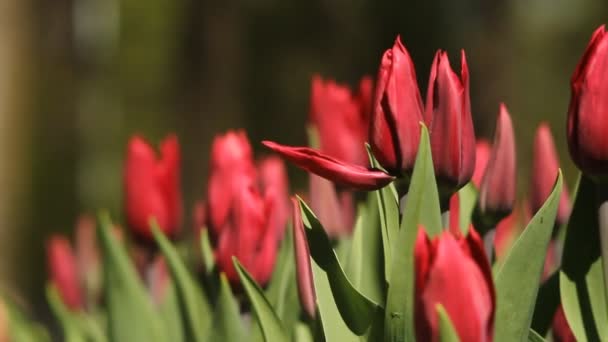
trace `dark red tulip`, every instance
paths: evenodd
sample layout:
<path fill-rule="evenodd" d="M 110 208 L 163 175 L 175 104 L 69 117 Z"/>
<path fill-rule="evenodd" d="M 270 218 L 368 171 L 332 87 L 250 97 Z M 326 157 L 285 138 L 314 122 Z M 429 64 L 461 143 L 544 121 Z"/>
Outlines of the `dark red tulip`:
<path fill-rule="evenodd" d="M 263 141 L 263 144 L 269 148 L 295 164 L 299 167 L 322 177 L 330 180 L 339 185 L 350 188 L 369 191 L 381 188 L 389 184 L 395 178 L 383 172 L 375 170 L 370 170 L 359 165 L 346 163 L 323 154 L 313 149 L 305 147 L 294 147 L 282 145 L 269 141 Z"/>
<path fill-rule="evenodd" d="M 83 309 L 83 300 L 78 275 L 76 259 L 70 243 L 65 237 L 54 235 L 46 242 L 47 254 L 48 270 L 51 282 L 57 289 L 60 297 L 66 306 L 71 310 L 75 311 Z"/>
<path fill-rule="evenodd" d="M 553 340 L 556 342 L 575 342 L 577 341 L 567 321 L 562 305 L 560 305 L 557 310 L 554 317 L 552 324 L 552 328 Z"/>
<path fill-rule="evenodd" d="M 124 183 L 125 209 L 128 225 L 134 234 L 145 239 L 152 239 L 149 220 L 154 218 L 164 233 L 170 237 L 175 236 L 181 223 L 182 208 L 181 203 L 180 176 L 180 153 L 177 139 L 174 135 L 170 135 L 161 143 L 159 159 L 151 146 L 141 137 L 135 136 L 130 139 L 127 150 L 124 173 Z"/>
<path fill-rule="evenodd" d="M 483 244 L 475 229 L 471 229 L 466 238 L 460 236 L 456 237 L 448 230 L 430 242 L 422 227 L 418 234 L 415 251 L 416 265 L 416 335 L 418 341 L 439 341 L 440 336 L 437 309 L 437 305 L 441 304 L 445 309 L 461 341 L 492 341 L 496 298 L 490 266 L 485 255 Z"/>
<path fill-rule="evenodd" d="M 478 189 L 480 188 L 483 176 L 485 172 L 489 158 L 490 160 L 491 144 L 484 139 L 478 139 L 476 143 L 476 160 L 474 172 L 471 181 Z"/>
<path fill-rule="evenodd" d="M 433 161 L 440 194 L 446 198 L 471 180 L 476 163 L 475 152 L 475 137 L 471 113 L 469 94 L 469 74 L 464 51 L 461 52 L 461 74 L 460 79 L 452 69 L 446 52 L 440 50 L 436 53 L 431 70 L 427 95 L 425 113 L 425 122 L 429 128 Z"/>
<path fill-rule="evenodd" d="M 231 132 L 216 138 L 212 147 L 212 159 L 209 178 L 206 217 L 214 247 L 216 264 L 232 283 L 238 283 L 238 276 L 232 262 L 232 256 L 236 257 L 260 284 L 265 284 L 270 278 L 275 262 L 278 244 L 284 230 L 289 213 L 284 211 L 290 209 L 283 206 L 287 200 L 287 181 L 285 171 L 281 162 L 274 158 L 261 162 L 260 171 L 256 169 L 252 156 L 251 147 L 244 132 Z"/>
<path fill-rule="evenodd" d="M 582 172 L 592 176 L 605 176 L 608 172 L 608 140 L 605 135 L 608 130 L 608 36 L 603 24 L 594 32 L 588 45 L 571 78 L 571 99 L 568 114 L 567 129 L 568 143 L 571 157 Z"/>
<path fill-rule="evenodd" d="M 550 128 L 546 123 L 541 123 L 536 132 L 534 143 L 532 165 L 532 172 L 530 194 L 530 208 L 532 213 L 536 213 L 542 206 L 552 191 L 557 175 L 559 167 L 559 161 Z M 556 221 L 558 225 L 566 222 L 570 213 L 570 202 L 567 187 L 563 184 Z"/>
<path fill-rule="evenodd" d="M 292 197 L 293 211 L 293 226 L 294 232 L 293 239 L 295 255 L 297 284 L 300 302 L 303 309 L 310 319 L 314 319 L 316 315 L 316 295 L 310 259 L 310 252 L 306 235 L 305 234 L 303 223 L 301 216 L 301 209 L 298 200 Z"/>
<path fill-rule="evenodd" d="M 372 109 L 372 114 L 370 130 L 370 143 L 374 155 L 381 165 L 392 174 L 398 175 L 411 172 L 414 164 L 420 137 L 420 123 L 423 119 L 423 105 L 418 86 L 414 66 L 407 50 L 401 42 L 398 35 L 392 48 L 384 52 L 378 74 L 375 97 Z"/>
<path fill-rule="evenodd" d="M 312 124 L 317 130 L 319 141 L 319 150 L 332 157 L 346 162 L 364 166 L 369 164 L 364 144 L 367 140 L 369 121 L 369 112 L 366 107 L 370 106 L 369 101 L 371 86 L 370 82 L 365 79 L 361 82 L 362 93 L 355 97 L 348 87 L 338 84 L 332 80 L 325 81 L 316 74 L 312 80 L 310 119 Z"/>
<path fill-rule="evenodd" d="M 512 210 L 515 203 L 516 181 L 516 158 L 515 141 L 512 122 L 505 105 L 501 104 L 496 126 L 495 136 L 488 164 L 483 177 L 480 189 L 479 200 L 479 207 L 483 216 L 490 216 L 494 217 L 496 222 L 509 214 Z"/>

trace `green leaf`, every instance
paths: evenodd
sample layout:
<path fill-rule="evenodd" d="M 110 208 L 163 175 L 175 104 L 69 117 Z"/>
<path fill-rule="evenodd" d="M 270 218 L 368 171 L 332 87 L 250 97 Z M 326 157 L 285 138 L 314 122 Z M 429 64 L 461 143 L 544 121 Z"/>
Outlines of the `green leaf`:
<path fill-rule="evenodd" d="M 297 342 L 312 342 L 314 341 L 313 336 L 310 329 L 306 324 L 299 322 L 297 322 L 294 327 L 292 341 Z"/>
<path fill-rule="evenodd" d="M 539 334 L 535 331 L 530 329 L 527 340 L 529 342 L 545 342 L 545 339 Z"/>
<path fill-rule="evenodd" d="M 161 318 L 164 321 L 165 325 L 166 334 L 170 341 L 180 342 L 185 341 L 184 330 L 178 295 L 175 286 L 174 281 L 171 279 L 168 283 L 164 293 L 162 301 L 158 307 Z"/>
<path fill-rule="evenodd" d="M 146 342 L 167 341 L 161 318 L 154 309 L 147 292 L 130 260 L 124 245 L 118 241 L 112 232 L 112 224 L 108 214 L 103 213 L 99 217 L 100 227 L 99 231 L 102 251 L 104 256 L 105 286 L 105 295 L 107 306 L 110 339 L 114 341 Z"/>
<path fill-rule="evenodd" d="M 387 283 L 389 282 L 391 269 L 391 263 L 387 261 L 392 260 L 392 251 L 394 242 L 397 238 L 399 227 L 399 202 L 393 182 L 390 185 L 376 191 L 375 190 L 381 227 L 381 235 L 383 244 L 384 268 L 385 279 Z M 369 144 L 366 144 L 370 165 L 374 168 L 382 169 L 381 165 L 378 162 L 373 155 Z"/>
<path fill-rule="evenodd" d="M 560 303 L 559 282 L 559 272 L 554 272 L 540 287 L 537 297 L 531 328 L 543 336 L 546 335 L 551 326 L 553 318 Z"/>
<path fill-rule="evenodd" d="M 414 252 L 415 242 L 418 231 L 418 224 L 423 224 L 430 237 L 440 234 L 442 230 L 441 217 L 439 206 L 439 199 L 432 160 L 428 130 L 422 125 L 420 142 L 410 184 L 398 238 L 399 253 L 393 255 L 391 268 L 399 271 L 391 275 L 387 298 L 387 307 L 385 313 L 385 341 L 415 341 L 414 324 Z"/>
<path fill-rule="evenodd" d="M 215 310 L 212 332 L 209 341 L 215 341 L 238 342 L 244 340 L 246 336 L 242 325 L 238 303 L 234 297 L 229 284 L 224 274 L 220 274 L 220 279 L 220 290 L 217 304 Z"/>
<path fill-rule="evenodd" d="M 552 192 L 541 208 L 534 216 L 524 231 L 515 242 L 505 259 L 495 278 L 495 282 L 497 297 L 497 306 L 495 322 L 495 341 L 521 341 L 526 339 L 529 333 L 533 315 L 534 307 L 542 274 L 547 250 L 554 224 L 562 188 L 562 175 L 560 170 Z"/>
<path fill-rule="evenodd" d="M 360 205 L 358 209 L 358 215 L 354 229 L 352 242 L 350 246 L 350 253 L 345 265 L 345 272 L 355 288 L 376 303 L 381 303 L 385 302 L 383 264 L 382 241 L 380 227 L 378 223 L 378 213 L 376 209 L 368 210 L 366 206 Z M 369 197 L 374 196 L 371 193 Z"/>
<path fill-rule="evenodd" d="M 187 323 L 187 333 L 193 341 L 204 341 L 207 332 L 210 327 L 211 310 L 207 299 L 191 273 L 190 273 L 180 257 L 176 249 L 161 231 L 155 222 L 151 222 L 152 232 L 156 241 L 165 257 L 178 291 L 178 295 L 184 311 L 185 323 Z"/>
<path fill-rule="evenodd" d="M 53 313 L 60 323 L 63 331 L 63 340 L 67 342 L 77 342 L 86 340 L 84 332 L 80 329 L 80 325 L 75 315 L 68 310 L 63 303 L 55 286 L 48 284 L 46 288 L 46 292 L 47 300 Z"/>
<path fill-rule="evenodd" d="M 257 321 L 262 329 L 265 341 L 270 342 L 282 342 L 288 340 L 288 336 L 280 320 L 276 314 L 268 300 L 259 286 L 246 270 L 242 266 L 237 259 L 233 256 L 233 262 L 241 282 L 250 301 L 257 317 Z"/>
<path fill-rule="evenodd" d="M 370 325 L 378 305 L 362 294 L 355 288 L 344 272 L 325 230 L 308 206 L 299 198 L 305 228 L 311 255 L 314 261 L 326 272 L 335 302 L 344 321 L 347 325 L 355 334 L 360 335 L 364 334 Z"/>
<path fill-rule="evenodd" d="M 205 271 L 208 275 L 212 273 L 215 267 L 215 261 L 212 247 L 209 238 L 209 231 L 204 227 L 201 231 L 200 237 L 201 241 L 200 240 L 201 248 L 201 255 Z"/>
<path fill-rule="evenodd" d="M 441 304 L 437 304 L 436 308 L 438 316 L 440 335 L 440 342 L 459 342 L 460 340 L 459 336 L 458 336 L 452 323 L 449 316 Z"/>
<path fill-rule="evenodd" d="M 293 230 L 289 226 L 283 239 L 271 280 L 266 291 L 266 296 L 286 329 L 290 331 L 298 318 L 300 311 L 300 306 L 297 291 L 293 244 Z"/>
<path fill-rule="evenodd" d="M 468 230 L 471 223 L 471 218 L 476 205 L 478 196 L 478 192 L 473 183 L 469 183 L 458 191 L 459 201 L 459 226 L 461 231 L 464 235 L 468 235 Z"/>
<path fill-rule="evenodd" d="M 562 305 L 568 322 L 571 329 L 578 341 L 608 341 L 608 323 L 600 247 L 595 186 L 591 179 L 581 175 L 579 179 L 576 196 L 567 229 L 562 261 L 562 270 L 560 274 L 560 290 Z"/>

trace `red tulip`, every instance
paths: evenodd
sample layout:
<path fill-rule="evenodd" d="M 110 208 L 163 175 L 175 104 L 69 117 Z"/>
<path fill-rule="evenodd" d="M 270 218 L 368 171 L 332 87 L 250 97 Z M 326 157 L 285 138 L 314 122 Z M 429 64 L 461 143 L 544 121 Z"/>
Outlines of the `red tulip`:
<path fill-rule="evenodd" d="M 373 170 L 354 164 L 349 164 L 333 158 L 306 147 L 294 147 L 282 145 L 269 141 L 263 141 L 264 145 L 281 155 L 301 168 L 348 188 L 372 191 L 384 187 L 395 178 L 381 171 Z"/>
<path fill-rule="evenodd" d="M 517 237 L 520 228 L 518 220 L 520 212 L 520 210 L 516 209 L 509 215 L 501 220 L 496 226 L 494 240 L 494 249 L 497 260 L 502 260 L 507 254 L 511 246 Z"/>
<path fill-rule="evenodd" d="M 354 197 L 352 192 L 344 191 L 337 191 L 335 186 L 329 181 L 313 174 L 309 177 L 309 184 L 310 206 L 328 234 L 332 238 L 339 238 L 344 236 L 348 236 L 352 233 L 355 215 L 354 204 Z"/>
<path fill-rule="evenodd" d="M 181 222 L 181 201 L 180 178 L 180 155 L 178 141 L 174 135 L 170 135 L 162 143 L 160 147 L 160 159 L 156 155 L 151 146 L 139 136 L 135 136 L 130 139 L 128 146 L 124 172 L 125 208 L 128 225 L 137 236 L 148 239 L 152 239 L 149 221 L 151 217 L 155 219 L 163 232 L 169 236 L 175 236 Z"/>
<path fill-rule="evenodd" d="M 479 203 L 479 207 L 484 216 L 490 216 L 494 217 L 496 222 L 500 219 L 508 215 L 512 210 L 515 203 L 516 181 L 516 159 L 515 142 L 512 122 L 509 114 L 504 104 L 501 104 L 497 122 L 494 142 L 488 164 L 480 188 Z"/>
<path fill-rule="evenodd" d="M 532 172 L 530 194 L 530 208 L 532 213 L 536 213 L 542 206 L 552 191 L 557 175 L 559 167 L 559 161 L 550 128 L 546 123 L 541 123 L 536 132 L 534 143 L 532 166 Z M 570 213 L 570 202 L 567 187 L 563 185 L 556 220 L 557 224 L 561 224 L 566 222 Z"/>
<path fill-rule="evenodd" d="M 363 94 L 361 99 L 353 95 L 348 87 L 338 84 L 331 80 L 325 81 L 315 74 L 312 80 L 311 103 L 311 122 L 317 130 L 319 137 L 319 148 L 321 152 L 333 157 L 347 162 L 364 166 L 368 164 L 368 159 L 364 144 L 367 140 L 369 121 L 365 107 L 370 105 L 365 103 L 369 98 L 367 81 L 362 81 Z"/>
<path fill-rule="evenodd" d="M 568 323 L 562 306 L 560 305 L 557 310 L 554 317 L 552 324 L 552 328 L 553 340 L 556 342 L 575 342 L 577 341 Z"/>
<path fill-rule="evenodd" d="M 577 166 L 585 173 L 592 176 L 601 176 L 608 173 L 608 141 L 605 136 L 608 128 L 608 35 L 606 35 L 605 26 L 601 25 L 594 33 L 588 45 L 571 78 L 571 99 L 568 114 L 567 129 L 568 143 L 571 157 Z"/>
<path fill-rule="evenodd" d="M 47 258 L 49 275 L 53 284 L 57 289 L 62 300 L 69 309 L 74 311 L 83 309 L 83 302 L 79 280 L 76 260 L 72 249 L 69 242 L 65 237 L 54 235 L 47 242 Z"/>
<path fill-rule="evenodd" d="M 418 341 L 439 341 L 439 327 L 437 315 L 437 305 L 441 304 L 445 309 L 461 341 L 492 341 L 493 335 L 493 327 L 496 299 L 490 266 L 485 255 L 483 244 L 479 236 L 473 228 L 466 238 L 458 237 L 447 231 L 430 242 L 423 229 L 420 229 L 416 242 L 415 256 L 416 260 L 416 335 Z"/>
<path fill-rule="evenodd" d="M 471 113 L 469 94 L 469 74 L 464 51 L 461 52 L 461 75 L 460 79 L 452 70 L 446 52 L 440 50 L 436 53 L 433 63 L 430 76 L 426 102 L 425 120 L 430 131 L 431 147 L 436 176 L 440 192 L 446 198 L 471 180 L 476 163 L 475 154 L 475 138 Z"/>
<path fill-rule="evenodd" d="M 482 179 L 484 175 L 488 162 L 490 158 L 491 146 L 489 142 L 484 139 L 479 139 L 476 143 L 476 160 L 474 172 L 471 181 L 478 189 L 480 188 Z"/>
<path fill-rule="evenodd" d="M 270 278 L 275 262 L 278 244 L 286 223 L 289 208 L 283 207 L 287 192 L 287 182 L 283 164 L 275 159 L 269 159 L 261 163 L 260 171 L 256 170 L 251 153 L 251 148 L 244 132 L 230 132 L 225 135 L 216 138 L 212 147 L 212 158 L 208 189 L 207 219 L 215 249 L 216 264 L 232 283 L 238 283 L 238 276 L 232 262 L 232 257 L 235 256 L 260 284 L 265 284 Z"/>
<path fill-rule="evenodd" d="M 298 200 L 292 197 L 293 209 L 294 249 L 295 253 L 296 273 L 299 299 L 305 313 L 313 320 L 316 315 L 316 296 L 310 259 L 310 252 L 301 216 L 301 209 Z"/>
<path fill-rule="evenodd" d="M 370 142 L 374 155 L 380 164 L 392 174 L 398 175 L 402 173 L 409 173 L 413 168 L 420 138 L 420 123 L 422 120 L 423 105 L 418 86 L 414 66 L 408 52 L 401 42 L 398 35 L 392 48 L 386 51 L 383 55 L 377 78 L 377 84 L 370 128 Z"/>

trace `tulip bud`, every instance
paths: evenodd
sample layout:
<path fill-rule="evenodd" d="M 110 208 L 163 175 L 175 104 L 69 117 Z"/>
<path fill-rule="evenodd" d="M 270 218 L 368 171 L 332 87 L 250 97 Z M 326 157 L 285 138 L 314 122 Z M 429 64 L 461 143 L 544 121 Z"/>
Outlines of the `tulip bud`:
<path fill-rule="evenodd" d="M 299 299 L 303 309 L 310 319 L 314 319 L 316 315 L 316 296 L 310 259 L 310 253 L 307 239 L 305 233 L 303 223 L 301 216 L 301 209 L 298 200 L 292 197 L 293 209 L 294 245 L 296 268 L 296 273 Z"/>
<path fill-rule="evenodd" d="M 532 166 L 532 172 L 530 194 L 530 208 L 532 213 L 536 213 L 542 206 L 552 191 L 557 175 L 559 167 L 559 161 L 550 128 L 546 123 L 541 123 L 536 132 L 534 143 Z M 560 198 L 556 220 L 556 224 L 561 225 L 567 221 L 570 213 L 570 202 L 567 188 L 564 183 L 562 187 L 562 192 Z"/>
<path fill-rule="evenodd" d="M 419 122 L 423 121 L 423 106 L 417 82 L 414 66 L 408 52 L 401 42 L 398 35 L 392 48 L 384 52 L 378 74 L 376 90 L 372 113 L 370 132 L 370 144 L 375 157 L 384 168 L 394 175 L 407 174 L 411 172 L 413 168 L 420 138 L 420 126 Z"/>
<path fill-rule="evenodd" d="M 446 311 L 461 341 L 491 341 L 493 336 L 494 317 L 496 304 L 496 298 L 490 266 L 486 258 L 482 241 L 474 229 L 470 230 L 466 238 L 461 236 L 457 238 L 451 233 L 447 231 L 430 241 L 421 227 L 416 242 L 415 250 L 416 270 L 416 301 L 415 305 L 416 319 L 415 317 L 417 341 L 438 341 L 440 336 L 439 325 L 437 315 L 437 305 L 441 304 Z M 448 285 L 450 290 L 445 290 Z"/>
<path fill-rule="evenodd" d="M 352 233 L 355 215 L 354 208 L 354 200 L 352 192 L 342 191 L 336 191 L 334 184 L 327 180 L 315 175 L 310 175 L 309 185 L 310 205 L 315 214 L 323 226 L 327 234 L 332 238 L 336 239 L 344 236 L 348 236 Z"/>
<path fill-rule="evenodd" d="M 289 188 L 287 172 L 283 162 L 278 156 L 269 156 L 262 159 L 258 164 L 259 177 L 261 189 L 265 196 L 273 199 L 273 208 L 271 221 L 274 226 L 275 233 L 278 240 L 282 240 L 283 234 L 290 214 L 289 193 Z"/>
<path fill-rule="evenodd" d="M 54 235 L 47 242 L 47 258 L 49 275 L 53 284 L 57 289 L 60 296 L 66 307 L 73 311 L 81 310 L 83 307 L 83 303 L 77 270 L 77 265 L 75 257 L 69 242 L 65 237 Z"/>
<path fill-rule="evenodd" d="M 558 342 L 575 342 L 577 341 L 571 329 L 565 316 L 564 310 L 562 305 L 560 305 L 557 310 L 554 316 L 552 324 L 552 329 L 553 341 Z"/>
<path fill-rule="evenodd" d="M 479 190 L 490 156 L 491 146 L 489 142 L 484 139 L 479 139 L 476 143 L 476 160 L 474 172 L 471 181 Z"/>
<path fill-rule="evenodd" d="M 162 142 L 160 149 L 160 158 L 157 158 L 151 146 L 139 136 L 135 136 L 130 139 L 127 150 L 124 173 L 124 182 L 125 210 L 129 227 L 136 236 L 149 240 L 153 239 L 150 228 L 149 219 L 154 218 L 163 232 L 169 236 L 175 236 L 181 222 L 181 209 L 180 171 L 179 167 L 180 159 L 179 145 L 175 135 L 171 135 Z"/>
<path fill-rule="evenodd" d="M 319 138 L 320 151 L 333 157 L 347 162 L 363 166 L 369 164 L 364 144 L 367 139 L 369 120 L 365 115 L 363 106 L 369 105 L 360 101 L 370 101 L 364 98 L 370 94 L 363 93 L 361 99 L 354 96 L 348 87 L 338 84 L 331 80 L 323 81 L 319 76 L 315 75 L 312 80 L 311 103 L 311 122 L 317 130 Z M 363 82 L 364 92 L 369 91 Z"/>
<path fill-rule="evenodd" d="M 608 118 L 608 96 L 608 65 L 606 61 L 608 57 L 608 35 L 606 35 L 605 26 L 601 25 L 594 33 L 588 45 L 571 78 L 571 98 L 568 112 L 567 131 L 569 149 L 572 159 L 582 172 L 590 176 L 603 177 L 608 173 L 608 141 L 606 137 Z"/>
<path fill-rule="evenodd" d="M 95 222 L 92 216 L 86 215 L 81 215 L 78 220 L 75 231 L 75 246 L 77 267 L 80 278 L 80 283 L 83 284 L 88 298 L 98 301 L 101 297 L 103 283 L 102 282 L 102 271 L 99 248 L 98 248 Z"/>
<path fill-rule="evenodd" d="M 359 105 L 359 111 L 360 115 L 363 119 L 365 131 L 363 133 L 364 141 L 368 140 L 372 106 L 373 104 L 373 98 L 374 86 L 372 78 L 368 76 L 365 76 L 360 80 L 358 92 L 356 96 L 357 101 Z"/>
<path fill-rule="evenodd" d="M 512 123 L 510 116 L 504 104 L 501 104 L 498 117 L 494 141 L 489 161 L 480 187 L 479 204 L 479 209 L 486 222 L 492 227 L 512 211 L 515 202 L 516 180 L 516 156 L 514 135 Z"/>
<path fill-rule="evenodd" d="M 431 70 L 427 95 L 425 113 L 425 121 L 429 129 L 430 134 L 432 155 L 440 196 L 445 200 L 468 182 L 472 177 L 476 162 L 475 155 L 475 138 L 471 114 L 469 94 L 469 74 L 464 51 L 461 52 L 461 75 L 460 79 L 451 69 L 447 53 L 441 50 L 436 53 Z"/>

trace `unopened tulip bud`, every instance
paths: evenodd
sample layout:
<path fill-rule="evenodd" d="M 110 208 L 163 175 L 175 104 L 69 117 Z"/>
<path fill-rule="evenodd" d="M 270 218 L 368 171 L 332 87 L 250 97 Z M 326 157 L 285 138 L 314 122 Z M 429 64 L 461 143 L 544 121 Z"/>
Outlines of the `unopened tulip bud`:
<path fill-rule="evenodd" d="M 132 137 L 128 144 L 124 173 L 124 202 L 128 226 L 137 237 L 149 240 L 153 239 L 150 228 L 150 218 L 155 219 L 163 233 L 171 237 L 175 236 L 181 223 L 182 210 L 181 205 L 180 174 L 180 155 L 178 142 L 175 136 L 171 135 L 161 143 L 159 159 L 153 149 L 145 140 L 138 136 Z"/>
<path fill-rule="evenodd" d="M 516 181 L 516 157 L 515 142 L 512 122 L 509 114 L 504 104 L 501 104 L 496 126 L 495 136 L 488 165 L 481 183 L 479 199 L 479 209 L 486 222 L 491 226 L 496 225 L 500 220 L 508 215 L 512 210 L 515 203 Z"/>
<path fill-rule="evenodd" d="M 476 162 L 475 153 L 475 137 L 471 113 L 469 94 L 469 74 L 464 51 L 461 52 L 461 74 L 459 78 L 452 69 L 446 52 L 440 50 L 436 53 L 431 70 L 425 113 L 425 121 L 429 128 L 433 161 L 440 194 L 442 201 L 447 201 L 451 195 L 467 183 L 472 177 Z"/>
<path fill-rule="evenodd" d="M 294 247 L 295 253 L 296 273 L 299 299 L 303 309 L 310 319 L 314 319 L 316 315 L 316 294 L 314 285 L 310 259 L 310 253 L 307 238 L 305 234 L 301 213 L 301 209 L 297 198 L 292 198 L 293 207 Z"/>
<path fill-rule="evenodd" d="M 412 171 L 416 157 L 420 136 L 420 123 L 423 119 L 423 105 L 417 82 L 414 65 L 407 50 L 398 36 L 392 48 L 384 52 L 378 74 L 375 98 L 373 105 L 370 132 L 370 144 L 375 157 L 384 168 L 394 175 L 408 174 Z"/>
<path fill-rule="evenodd" d="M 50 238 L 47 242 L 47 254 L 48 270 L 51 282 L 56 286 L 60 297 L 66 306 L 71 310 L 75 311 L 83 309 L 83 302 L 79 280 L 76 260 L 71 246 L 68 240 L 64 237 L 55 235 Z"/>
<path fill-rule="evenodd" d="M 474 172 L 471 181 L 478 189 L 480 188 L 483 176 L 484 176 L 488 161 L 489 161 L 491 149 L 491 144 L 484 139 L 478 139 L 476 143 L 476 160 Z"/>
<path fill-rule="evenodd" d="M 550 128 L 546 123 L 541 123 L 536 132 L 533 151 L 530 197 L 530 208 L 533 214 L 539 210 L 549 196 L 553 188 L 559 168 L 559 161 Z M 556 224 L 561 225 L 567 221 L 570 213 L 570 202 L 567 187 L 563 184 L 556 220 Z"/>
<path fill-rule="evenodd" d="M 608 130 L 608 62 L 608 37 L 603 24 L 594 33 L 584 53 L 571 78 L 571 98 L 568 113 L 567 132 L 570 154 L 573 160 L 583 173 L 593 177 L 605 179 L 608 172 L 608 140 L 605 135 Z"/>

